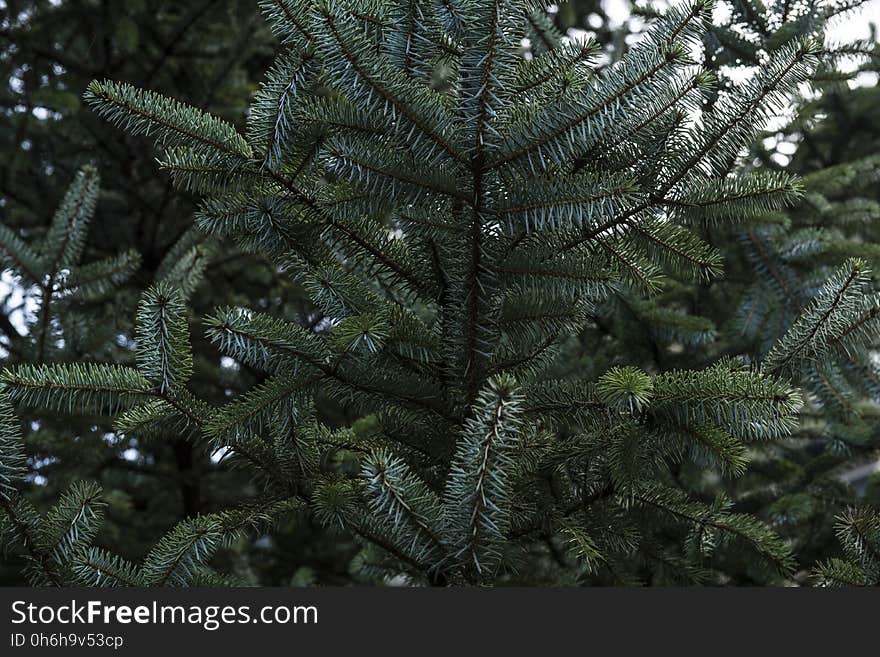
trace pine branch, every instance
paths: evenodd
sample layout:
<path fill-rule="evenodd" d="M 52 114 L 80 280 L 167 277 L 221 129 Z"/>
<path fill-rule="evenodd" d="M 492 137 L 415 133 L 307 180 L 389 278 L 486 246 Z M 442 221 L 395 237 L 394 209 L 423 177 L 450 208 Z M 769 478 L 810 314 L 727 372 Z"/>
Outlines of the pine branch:
<path fill-rule="evenodd" d="M 157 386 L 160 393 L 174 392 L 185 385 L 192 374 L 192 356 L 189 341 L 189 329 L 182 295 L 175 289 L 161 283 L 147 290 L 139 306 L 137 321 L 137 361 L 140 372 Z"/>
<path fill-rule="evenodd" d="M 105 410 L 111 413 L 120 408 L 150 398 L 152 385 L 134 369 L 115 365 L 93 364 L 52 364 L 41 366 L 22 365 L 13 369 L 7 368 L 0 375 L 0 380 L 4 385 L 11 400 L 28 406 L 61 412 L 75 413 L 89 409 Z"/>
<path fill-rule="evenodd" d="M 520 397 L 515 391 L 513 379 L 500 377 L 491 382 L 480 394 L 475 404 L 474 416 L 468 419 L 458 445 L 444 493 L 444 511 L 450 530 L 454 532 L 456 553 L 468 570 L 472 570 L 477 578 L 485 576 L 500 557 L 499 551 L 509 520 L 509 491 L 507 479 L 510 475 L 512 449 L 515 443 L 520 411 Z"/>
<path fill-rule="evenodd" d="M 254 157 L 251 148 L 233 127 L 219 119 L 196 109 L 154 93 L 137 89 L 128 85 L 107 81 L 103 82 L 93 81 L 83 97 L 100 115 L 116 125 L 125 127 L 131 134 L 151 136 L 164 146 L 189 146 L 197 144 L 211 152 L 224 154 L 246 161 Z"/>
<path fill-rule="evenodd" d="M 451 121 L 444 114 L 438 102 L 423 89 L 415 86 L 401 74 L 387 67 L 373 65 L 370 71 L 365 54 L 368 48 L 362 37 L 356 34 L 351 25 L 340 15 L 322 4 L 317 10 L 327 28 L 327 42 L 322 42 L 321 47 L 327 63 L 334 68 L 343 79 L 353 78 L 363 87 L 365 92 L 376 97 L 393 110 L 393 114 L 399 116 L 426 139 L 455 160 L 464 162 L 463 156 L 447 135 L 445 127 Z"/>

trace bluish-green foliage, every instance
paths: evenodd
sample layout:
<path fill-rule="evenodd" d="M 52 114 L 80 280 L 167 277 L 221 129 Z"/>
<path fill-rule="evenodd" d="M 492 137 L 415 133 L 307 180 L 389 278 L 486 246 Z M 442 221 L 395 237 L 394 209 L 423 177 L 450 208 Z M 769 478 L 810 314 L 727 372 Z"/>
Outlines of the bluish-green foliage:
<path fill-rule="evenodd" d="M 721 329 L 681 300 L 715 285 L 725 272 L 724 250 L 712 240 L 713 231 L 761 231 L 811 189 L 792 175 L 741 167 L 740 157 L 818 68 L 826 51 L 812 24 L 766 51 L 766 60 L 749 80 L 717 95 L 716 76 L 699 62 L 713 10 L 708 0 L 676 2 L 620 60 L 600 68 L 594 46 L 562 44 L 536 1 L 413 2 L 268 0 L 260 4 L 284 46 L 252 104 L 246 132 L 192 107 L 121 82 L 94 81 L 85 97 L 98 113 L 132 134 L 151 136 L 162 149 L 161 164 L 182 189 L 206 195 L 196 219 L 199 231 L 237 240 L 243 250 L 265 257 L 309 298 L 319 320 L 304 325 L 266 307 L 220 307 L 199 327 L 224 356 L 263 375 L 258 385 L 220 405 L 187 387 L 194 368 L 187 300 L 194 286 L 174 270 L 144 293 L 137 312 L 136 366 L 68 363 L 17 367 L 3 372 L 4 394 L 25 408 L 111 416 L 119 433 L 140 440 L 182 435 L 250 471 L 258 490 L 234 508 L 181 521 L 136 565 L 91 545 L 100 510 L 82 510 L 98 493 L 81 484 L 43 520 L 27 511 L 26 522 L 46 524 L 45 552 L 33 555 L 35 579 L 101 585 L 222 583 L 210 560 L 247 529 L 266 531 L 293 513 L 356 538 L 364 547 L 351 565 L 374 583 L 398 577 L 431 584 L 573 583 L 782 583 L 797 566 L 789 543 L 710 481 L 744 475 L 754 446 L 791 437 L 804 408 L 803 373 L 835 350 L 864 354 L 876 336 L 870 280 L 862 260 L 848 260 L 752 361 L 714 348 Z M 621 351 L 632 327 L 644 327 L 655 362 Z M 315 409 L 318 399 L 329 399 L 354 420 L 334 427 Z M 10 460 L 0 471 L 21 478 L 16 434 L 9 429 Z M 662 353 L 690 350 L 681 364 L 665 366 Z M 595 372 L 568 362 L 588 350 Z M 681 475 L 687 467 L 705 474 L 696 484 Z M 579 351 L 572 343 L 597 333 L 602 336 Z M 9 502 L 5 508 L 14 529 L 21 513 Z M 540 41 L 524 60 L 522 37 Z M 758 270 L 758 287 L 776 277 Z M 64 529 L 65 517 L 89 526 Z"/>

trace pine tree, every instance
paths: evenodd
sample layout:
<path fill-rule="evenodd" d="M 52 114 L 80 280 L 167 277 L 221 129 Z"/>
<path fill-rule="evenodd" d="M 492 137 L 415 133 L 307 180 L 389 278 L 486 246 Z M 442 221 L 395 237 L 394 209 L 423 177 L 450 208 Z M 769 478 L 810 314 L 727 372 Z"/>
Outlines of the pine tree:
<path fill-rule="evenodd" d="M 749 507 L 766 506 L 766 514 L 793 543 L 802 566 L 803 582 L 811 572 L 818 584 L 873 584 L 870 567 L 859 560 L 851 537 L 869 525 L 880 501 L 870 478 L 864 483 L 858 473 L 876 461 L 878 396 L 876 359 L 878 306 L 875 246 L 877 239 L 871 219 L 877 215 L 878 135 L 872 116 L 876 114 L 877 82 L 863 86 L 863 73 L 876 71 L 880 58 L 875 44 L 856 44 L 852 49 L 835 44 L 817 78 L 821 92 L 803 106 L 798 118 L 768 141 L 784 145 L 798 144 L 788 169 L 801 172 L 805 194 L 800 202 L 784 214 L 766 217 L 766 222 L 738 235 L 728 257 L 741 260 L 750 273 L 729 278 L 730 293 L 740 295 L 740 305 L 732 319 L 735 347 L 759 359 L 766 355 L 775 368 L 789 368 L 793 379 L 809 398 L 793 441 L 763 456 L 756 478 L 749 482 Z M 760 166 L 779 167 L 778 155 L 761 147 L 753 149 Z M 829 68 L 844 52 L 858 64 L 843 72 Z M 858 578 L 850 571 L 836 569 L 844 556 L 850 566 L 865 570 Z M 771 341 L 784 334 L 781 344 L 771 348 Z M 846 79 L 858 85 L 854 89 L 840 83 Z"/>
<path fill-rule="evenodd" d="M 357 538 L 364 547 L 350 566 L 375 583 L 403 575 L 414 584 L 781 582 L 796 566 L 787 542 L 706 479 L 742 475 L 753 446 L 790 437 L 803 410 L 802 371 L 837 345 L 864 351 L 875 334 L 874 316 L 858 324 L 872 302 L 865 263 L 852 258 L 753 362 L 711 349 L 717 331 L 709 320 L 683 308 L 682 299 L 707 290 L 723 275 L 723 252 L 706 241 L 713 231 L 758 228 L 802 197 L 805 185 L 787 173 L 736 166 L 740 155 L 818 67 L 825 47 L 811 36 L 795 36 L 773 50 L 751 80 L 715 96 L 715 76 L 694 57 L 706 37 L 712 8 L 706 0 L 677 3 L 617 63 L 597 69 L 595 44 L 549 44 L 524 59 L 521 40 L 546 18 L 540 5 L 525 0 L 391 3 L 367 0 L 263 1 L 272 28 L 285 44 L 251 107 L 244 135 L 217 117 L 149 91 L 110 80 L 91 84 L 85 99 L 106 119 L 163 146 L 162 164 L 181 188 L 206 196 L 196 218 L 202 233 L 237 240 L 241 248 L 267 258 L 315 305 L 312 321 L 296 322 L 269 307 L 220 307 L 204 320 L 205 333 L 236 365 L 265 373 L 261 383 L 221 406 L 200 397 L 187 385 L 194 369 L 187 301 L 192 287 L 167 278 L 147 289 L 138 308 L 135 364 L 67 363 L 9 368 L 2 375 L 6 396 L 21 408 L 112 416 L 116 432 L 143 441 L 181 435 L 250 471 L 259 491 L 232 508 L 183 520 L 136 566 L 91 543 L 98 513 L 77 513 L 97 491 L 80 485 L 45 518 L 17 509 L 15 488 L 3 488 L 8 526 L 31 554 L 33 582 L 74 582 L 92 585 L 223 583 L 209 561 L 234 536 L 282 522 L 293 513 Z M 12 485 L 24 476 L 14 420 L 4 431 L 1 470 Z M 23 529 L 66 522 L 78 539 L 39 542 Z M 320 400 L 329 399 L 355 417 L 340 427 L 321 416 Z M 646 331 L 654 362 L 620 350 Z M 592 373 L 569 357 L 583 347 L 594 352 Z M 694 466 L 704 473 L 703 487 L 688 485 L 683 471 Z M 666 352 L 689 350 L 681 367 L 668 367 Z"/>
<path fill-rule="evenodd" d="M 724 253 L 725 276 L 708 285 L 670 289 L 666 300 L 683 306 L 688 313 L 673 330 L 663 325 L 661 315 L 645 313 L 644 304 L 629 304 L 633 312 L 626 323 L 614 316 L 614 336 L 626 342 L 626 350 L 666 368 L 694 358 L 678 346 L 698 343 L 712 353 L 740 357 L 771 372 L 782 371 L 808 398 L 793 439 L 749 448 L 749 473 L 723 485 L 742 511 L 759 512 L 788 540 L 798 560 L 797 582 L 808 583 L 815 564 L 844 556 L 854 559 L 848 547 L 842 556 L 837 535 L 852 517 L 871 516 L 877 500 L 869 480 L 865 494 L 847 482 L 876 458 L 876 377 L 873 354 L 876 350 L 876 284 L 873 245 L 876 241 L 870 221 L 876 204 L 876 121 L 876 84 L 852 89 L 845 83 L 865 85 L 864 73 L 876 71 L 878 52 L 874 41 L 841 44 L 829 41 L 819 54 L 822 63 L 812 77 L 813 89 L 789 124 L 765 134 L 739 166 L 748 170 L 802 173 L 803 198 L 785 211 L 762 212 L 746 225 L 712 225 L 706 235 Z M 733 89 L 743 71 L 728 68 L 738 63 L 746 67 L 763 64 L 767 55 L 795 36 L 823 37 L 825 21 L 855 9 L 859 3 L 780 4 L 736 6 L 725 23 L 713 25 L 703 42 L 713 57 L 704 62 L 722 76 L 721 88 Z M 698 492 L 707 488 L 705 467 L 688 467 L 678 477 Z M 720 43 L 747 35 L 751 50 L 721 47 L 715 33 L 721 33 Z M 827 569 L 815 581 L 830 583 Z M 707 107 L 716 99 L 715 93 L 707 95 Z M 840 339 L 828 333 L 842 327 Z"/>
<path fill-rule="evenodd" d="M 268 293 L 295 307 L 304 303 L 292 286 L 280 284 L 272 269 L 257 258 L 242 256 L 231 243 L 223 246 L 190 229 L 197 198 L 174 190 L 167 176 L 155 172 L 156 149 L 149 139 L 127 137 L 92 113 L 81 97 L 91 79 L 107 77 L 132 81 L 243 123 L 248 98 L 273 54 L 273 38 L 256 4 L 248 0 L 85 2 L 67 0 L 7 0 L 0 11 L 0 75 L 9 82 L 0 88 L 0 221 L 31 246 L 41 245 L 67 185 L 84 163 L 92 163 L 101 175 L 101 189 L 80 262 L 89 263 L 134 250 L 140 257 L 140 268 L 109 295 L 75 306 L 78 321 L 66 325 L 81 328 L 60 352 L 53 343 L 49 360 L 133 363 L 134 314 L 141 291 L 155 279 L 165 277 L 172 265 L 178 278 L 191 268 L 200 287 L 189 298 L 196 316 L 217 306 Z M 219 470 L 204 451 L 185 440 L 140 441 L 122 438 L 97 417 L 31 413 L 23 409 L 30 471 L 22 492 L 39 509 L 49 508 L 77 478 L 99 482 L 108 504 L 101 540 L 129 558 L 140 558 L 161 534 L 181 518 L 227 505 L 229 491 L 248 485 L 244 473 Z M 39 301 L 39 290 L 13 284 L 7 271 L 0 286 L 0 339 L 6 352 L 4 366 L 33 361 L 31 313 Z M 207 398 L 222 400 L 225 389 L 216 383 L 225 374 L 213 345 L 198 336 L 192 345 L 198 367 L 191 385 Z M 20 556 L 14 552 L 0 558 L 0 585 L 22 585 Z M 236 391 L 255 382 L 249 372 L 223 384 Z M 67 316 L 68 308 L 53 304 L 53 327 Z"/>

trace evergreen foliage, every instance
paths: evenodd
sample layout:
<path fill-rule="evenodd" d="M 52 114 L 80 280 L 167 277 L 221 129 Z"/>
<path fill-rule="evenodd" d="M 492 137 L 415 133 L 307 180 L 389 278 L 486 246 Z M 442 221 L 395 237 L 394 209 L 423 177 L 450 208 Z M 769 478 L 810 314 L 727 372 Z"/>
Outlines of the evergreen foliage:
<path fill-rule="evenodd" d="M 98 194 L 99 180 L 96 170 L 89 165 L 79 171 L 54 215 L 42 243 L 36 247 L 24 242 L 18 234 L 6 225 L 0 225 L 0 261 L 5 269 L 17 277 L 18 284 L 27 289 L 34 289 L 38 309 L 31 317 L 27 333 L 32 339 L 32 359 L 38 363 L 54 359 L 64 360 L 62 352 L 68 342 L 76 342 L 79 351 L 88 350 L 90 338 L 82 305 L 105 298 L 130 277 L 140 264 L 139 255 L 132 250 L 86 264 L 80 262 L 89 226 L 94 213 Z"/>
<path fill-rule="evenodd" d="M 842 199 L 877 169 L 871 158 L 804 177 L 750 166 L 742 158 L 802 85 L 830 65 L 821 34 L 825 13 L 808 21 L 758 17 L 783 24 L 764 43 L 762 67 L 745 83 L 724 89 L 698 55 L 723 30 L 710 24 L 713 7 L 708 0 L 677 2 L 618 61 L 602 67 L 594 44 L 562 43 L 540 3 L 527 0 L 391 3 L 372 0 L 267 0 L 260 4 L 283 47 L 250 107 L 245 131 L 190 105 L 117 81 L 94 81 L 84 97 L 97 113 L 131 134 L 153 138 L 177 187 L 205 196 L 195 217 L 199 232 L 263 258 L 307 299 L 311 311 L 305 319 L 266 303 L 221 305 L 198 325 L 187 308 L 203 269 L 180 270 L 199 238 L 189 234 L 141 298 L 135 321 L 134 363 L 42 362 L 12 366 L 0 375 L 6 397 L 26 412 L 101 416 L 135 444 L 183 436 L 199 448 L 248 472 L 252 487 L 226 508 L 184 518 L 136 564 L 95 543 L 102 510 L 98 487 L 75 483 L 54 509 L 41 516 L 16 492 L 26 474 L 18 422 L 4 407 L 0 467 L 6 534 L 26 551 L 33 584 L 192 585 L 232 583 L 211 564 L 234 541 L 290 522 L 357 539 L 362 548 L 347 566 L 359 581 L 428 584 L 782 584 L 797 576 L 796 542 L 742 507 L 761 475 L 748 471 L 754 456 L 782 449 L 817 409 L 832 423 L 842 398 L 876 398 L 872 359 L 880 312 L 866 252 L 853 236 L 825 235 L 805 218 L 873 208 Z M 818 581 L 876 583 L 877 513 L 861 508 L 840 515 L 837 532 L 846 557 L 818 565 Z M 255 386 L 222 402 L 191 383 L 199 367 L 192 324 L 237 368 L 259 373 Z M 77 221 L 68 221 L 46 240 L 65 263 L 75 261 Z M 797 506 L 783 497 L 752 509 L 774 523 Z M 11 234 L 9 253 L 28 264 L 23 241 Z M 523 59 L 522 37 L 533 43 L 531 59 Z M 332 405 L 345 410 L 344 422 L 325 412 Z M 90 192 L 84 182 L 71 193 L 85 200 Z"/>
<path fill-rule="evenodd" d="M 754 146 L 749 168 L 777 169 L 792 157 L 788 171 L 801 173 L 802 198 L 782 212 L 767 212 L 747 226 L 718 236 L 726 245 L 726 261 L 734 264 L 719 289 L 738 302 L 721 307 L 710 302 L 703 313 L 730 331 L 724 350 L 760 363 L 766 371 L 784 375 L 802 390 L 806 402 L 792 440 L 778 446 L 768 446 L 755 456 L 756 467 L 736 487 L 745 509 L 762 509 L 778 530 L 791 540 L 800 561 L 801 583 L 817 563 L 837 563 L 840 548 L 853 560 L 842 529 L 853 517 L 870 516 L 877 501 L 858 473 L 876 459 L 877 378 L 876 361 L 878 318 L 874 247 L 877 240 L 870 218 L 877 201 L 877 133 L 871 122 L 871 98 L 877 99 L 876 83 L 864 85 L 864 73 L 877 70 L 876 43 L 830 44 L 823 49 L 822 64 L 814 76 L 814 90 L 788 124 Z M 776 17 L 763 32 L 770 47 L 783 35 L 797 29 L 820 34 L 826 19 L 859 4 L 831 3 L 792 5 L 788 24 Z M 741 28 L 758 35 L 753 18 L 740 18 Z M 780 155 L 784 147 L 799 144 L 793 155 Z M 844 69 L 838 67 L 845 58 L 852 63 Z"/>
<path fill-rule="evenodd" d="M 155 173 L 156 149 L 149 139 L 124 137 L 82 103 L 82 93 L 93 78 L 127 79 L 244 125 L 243 114 L 251 94 L 274 52 L 273 36 L 253 0 L 133 0 L 129 2 L 82 2 L 70 0 L 8 0 L 0 11 L 0 69 L 6 82 L 0 90 L 0 221 L 31 246 L 40 245 L 67 186 L 85 163 L 92 163 L 101 175 L 101 189 L 80 263 L 90 263 L 131 251 L 140 254 L 138 271 L 97 299 L 75 303 L 79 322 L 65 321 L 68 309 L 56 299 L 52 305 L 52 336 L 64 320 L 65 344 L 47 341 L 48 361 L 134 364 L 135 308 L 144 289 L 163 279 L 181 286 L 195 314 L 203 315 L 215 306 L 266 295 L 294 310 L 304 305 L 301 296 L 258 257 L 242 255 L 232 244 L 221 244 L 190 228 L 197 198 L 174 191 L 168 176 Z M 94 416 L 34 413 L 22 409 L 31 474 L 24 494 L 41 510 L 55 502 L 74 479 L 99 481 L 109 505 L 99 540 L 131 560 L 138 560 L 168 527 L 188 516 L 224 507 L 234 492 L 248 485 L 246 475 L 213 463 L 208 453 L 181 436 L 152 441 L 123 438 Z M 8 271 L 0 284 L 0 334 L 6 366 L 34 361 L 32 314 L 38 307 L 39 289 L 16 285 Z M 254 377 L 246 370 L 231 378 L 210 342 L 198 337 L 193 342 L 195 372 L 188 384 L 210 399 L 221 400 L 226 390 L 253 385 Z M 13 551 L 0 558 L 0 584 L 23 585 L 19 554 Z"/>

